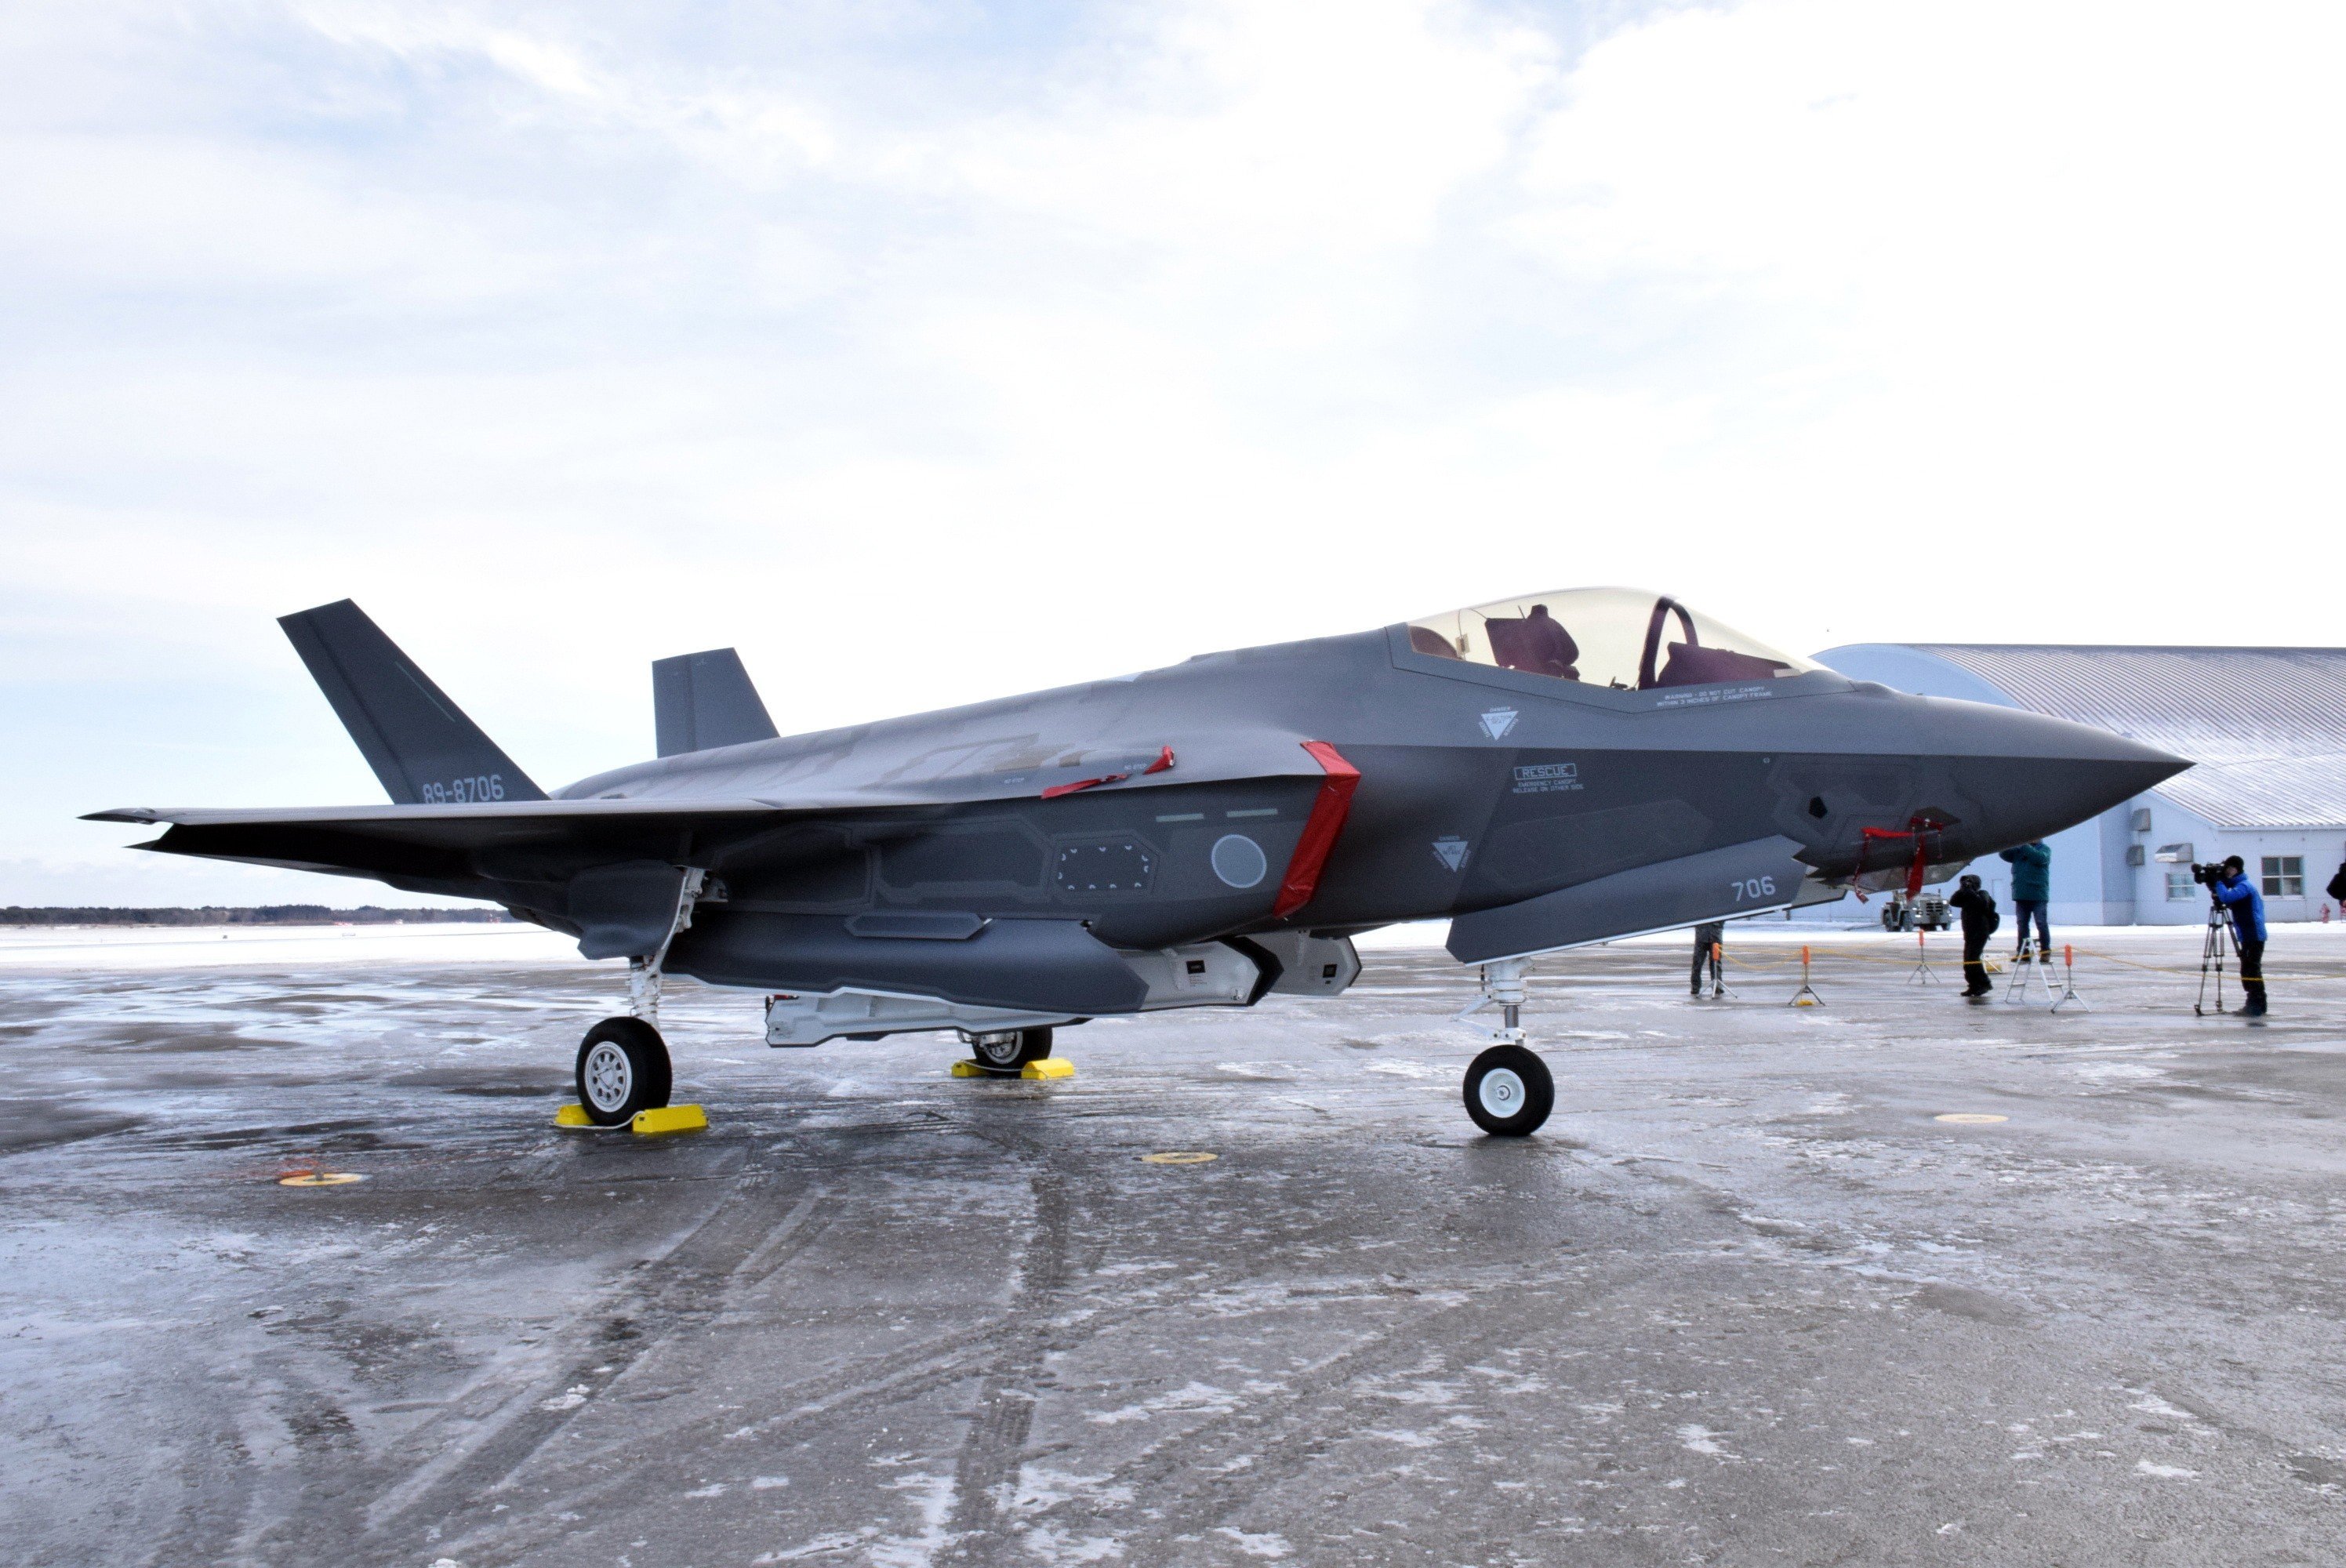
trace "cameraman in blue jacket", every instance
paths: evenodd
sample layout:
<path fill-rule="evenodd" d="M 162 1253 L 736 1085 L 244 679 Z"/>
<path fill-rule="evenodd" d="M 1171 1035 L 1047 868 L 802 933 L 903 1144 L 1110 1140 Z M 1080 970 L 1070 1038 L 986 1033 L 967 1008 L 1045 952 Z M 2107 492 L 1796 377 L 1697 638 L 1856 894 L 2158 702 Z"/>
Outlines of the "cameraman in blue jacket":
<path fill-rule="evenodd" d="M 2018 944 L 2014 962 L 2029 962 L 2028 931 L 2033 914 L 2037 935 L 2039 962 L 2049 962 L 2049 927 L 2048 917 L 2050 847 L 2040 840 L 2020 847 L 2000 850 L 2000 858 L 2012 865 L 2012 886 Z"/>
<path fill-rule="evenodd" d="M 2245 1016 L 2263 1016 L 2268 1011 L 2266 991 L 2260 967 L 2267 934 L 2261 894 L 2254 883 L 2244 875 L 2244 860 L 2236 854 L 2226 859 L 2219 867 L 2194 867 L 2195 876 L 2205 882 L 2214 899 L 2224 906 L 2233 924 L 2240 962 L 2240 978 L 2246 999 L 2242 1011 Z"/>

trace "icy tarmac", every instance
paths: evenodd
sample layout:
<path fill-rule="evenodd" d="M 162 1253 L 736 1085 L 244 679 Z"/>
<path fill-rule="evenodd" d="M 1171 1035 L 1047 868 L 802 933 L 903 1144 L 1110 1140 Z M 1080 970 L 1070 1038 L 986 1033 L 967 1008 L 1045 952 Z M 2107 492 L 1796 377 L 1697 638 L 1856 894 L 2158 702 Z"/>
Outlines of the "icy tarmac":
<path fill-rule="evenodd" d="M 1052 1084 L 954 1080 L 945 1037 L 767 1051 L 750 996 L 675 985 L 666 1016 L 683 1098 L 709 1106 L 709 1131 L 664 1139 L 556 1130 L 576 1040 L 620 985 L 524 930 L 89 942 L 55 932 L 0 943 L 9 1084 L 0 1112 L 0 1563 L 190 1564 L 1350 1563 L 2335 1563 L 2346 1558 L 2346 930 L 2279 930 L 2271 1020 L 2194 1019 L 2198 930 L 2080 936 L 2086 1013 L 1957 1002 L 1950 942 L 1935 985 L 1910 985 L 1911 939 L 1851 934 L 1818 943 L 1821 1010 L 1790 1010 L 1799 937 L 1734 931 L 1736 1001 L 1690 1003 L 1681 942 L 1628 943 L 1547 963 L 1528 1019 L 1559 1080 L 1556 1117 L 1530 1141 L 1482 1139 L 1459 1105 L 1468 978 L 1434 951 L 1378 950 L 1351 996 L 1092 1024 L 1061 1035 L 1077 1076 Z M 364 1177 L 335 1186 L 280 1186 L 298 1171 Z"/>

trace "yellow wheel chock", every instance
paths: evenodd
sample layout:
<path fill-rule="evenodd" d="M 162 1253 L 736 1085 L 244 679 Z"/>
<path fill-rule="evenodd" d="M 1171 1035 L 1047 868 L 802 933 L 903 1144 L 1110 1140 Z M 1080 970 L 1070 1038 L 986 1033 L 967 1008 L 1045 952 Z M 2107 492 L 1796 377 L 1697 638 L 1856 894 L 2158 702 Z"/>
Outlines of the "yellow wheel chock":
<path fill-rule="evenodd" d="M 637 1114 L 629 1124 L 634 1134 L 648 1135 L 676 1133 L 706 1129 L 709 1124 L 703 1108 L 698 1103 L 646 1109 Z"/>
<path fill-rule="evenodd" d="M 638 1113 L 627 1126 L 635 1134 L 650 1135 L 706 1129 L 709 1125 L 703 1107 L 696 1104 L 652 1108 Z M 618 1128 L 597 1128 L 581 1105 L 574 1103 L 559 1106 L 556 1118 L 557 1127 L 615 1131 Z"/>
<path fill-rule="evenodd" d="M 1027 1081 L 1071 1078 L 1076 1074 L 1073 1063 L 1066 1058 L 1047 1057 L 1026 1063 L 1020 1067 L 1018 1076 Z M 955 1078 L 1003 1078 L 1008 1074 L 988 1070 L 974 1061 L 961 1060 L 952 1064 L 950 1073 Z"/>

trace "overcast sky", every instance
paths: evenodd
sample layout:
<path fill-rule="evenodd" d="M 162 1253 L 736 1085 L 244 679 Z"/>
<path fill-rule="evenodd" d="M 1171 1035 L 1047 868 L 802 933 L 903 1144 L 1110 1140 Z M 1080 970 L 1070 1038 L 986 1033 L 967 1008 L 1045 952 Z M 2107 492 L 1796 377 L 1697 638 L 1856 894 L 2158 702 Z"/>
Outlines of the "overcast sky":
<path fill-rule="evenodd" d="M 369 884 L 123 853 L 139 831 L 71 820 L 106 805 L 366 802 L 382 796 L 272 622 L 286 611 L 353 596 L 545 785 L 649 754 L 649 659 L 735 643 L 786 733 L 1150 667 L 1212 649 L 1364 627 L 1533 588 L 1619 582 L 1668 587 L 1751 634 L 1801 652 L 1855 639 L 2341 643 L 2345 6 L 1755 0 L 1738 5 L 1056 4 L 48 4 L 19 0 L 0 35 L 0 902 L 390 900 Z"/>

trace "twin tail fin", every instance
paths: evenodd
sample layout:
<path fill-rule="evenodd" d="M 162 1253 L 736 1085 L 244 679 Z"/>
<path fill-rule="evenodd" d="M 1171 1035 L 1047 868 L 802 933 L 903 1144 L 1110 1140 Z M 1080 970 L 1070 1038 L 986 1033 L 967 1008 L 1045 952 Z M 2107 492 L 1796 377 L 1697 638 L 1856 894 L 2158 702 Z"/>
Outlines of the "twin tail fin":
<path fill-rule="evenodd" d="M 405 805 L 546 799 L 546 794 L 352 602 L 347 599 L 281 617 L 279 623 L 394 803 Z"/>
<path fill-rule="evenodd" d="M 661 758 L 776 738 L 778 732 L 735 649 L 729 647 L 657 660 L 652 665 L 658 755 Z"/>

